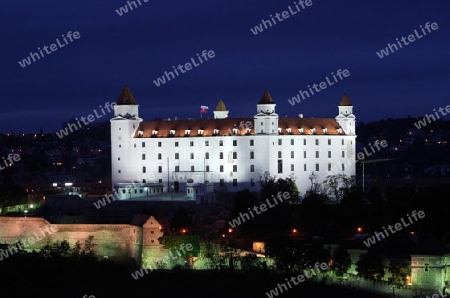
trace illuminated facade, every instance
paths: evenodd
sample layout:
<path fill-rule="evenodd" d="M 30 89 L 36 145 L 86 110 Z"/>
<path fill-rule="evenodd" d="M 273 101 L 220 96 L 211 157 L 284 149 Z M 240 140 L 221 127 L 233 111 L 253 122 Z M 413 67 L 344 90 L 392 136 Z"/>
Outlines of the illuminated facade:
<path fill-rule="evenodd" d="M 253 191 L 258 191 L 260 178 L 266 172 L 277 177 L 285 178 L 292 175 L 300 191 L 304 194 L 311 184 L 310 175 L 314 173 L 320 183 L 327 175 L 338 174 L 355 175 L 355 117 L 353 113 L 353 106 L 348 96 L 344 93 L 338 108 L 338 115 L 334 118 L 304 118 L 301 114 L 296 118 L 280 118 L 275 110 L 276 105 L 269 92 L 265 91 L 256 106 L 256 114 L 250 118 L 228 118 L 229 112 L 226 108 L 224 102 L 220 100 L 214 112 L 214 119 L 201 119 L 144 121 L 139 116 L 137 103 L 129 88 L 125 85 L 115 105 L 114 118 L 110 119 L 111 125 L 112 181 L 117 190 L 121 184 L 120 199 L 150 195 L 158 192 L 171 190 L 184 192 L 190 183 L 211 183 L 216 191 L 236 192 L 247 188 Z M 122 186 L 133 183 L 133 189 L 131 193 Z"/>

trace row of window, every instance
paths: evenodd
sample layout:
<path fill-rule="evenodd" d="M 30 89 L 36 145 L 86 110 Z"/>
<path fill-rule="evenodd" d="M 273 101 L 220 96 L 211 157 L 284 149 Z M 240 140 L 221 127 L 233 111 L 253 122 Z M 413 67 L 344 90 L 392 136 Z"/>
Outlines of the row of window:
<path fill-rule="evenodd" d="M 290 145 L 294 145 L 295 144 L 294 139 L 290 139 Z M 282 145 L 282 139 L 278 139 L 278 145 Z M 315 139 L 315 145 L 319 145 L 319 139 Z M 219 140 L 219 146 L 223 146 L 223 140 Z M 237 146 L 237 140 L 233 140 L 233 146 Z M 254 146 L 254 140 L 250 140 L 250 146 Z M 204 144 L 205 146 L 209 146 L 209 142 L 207 139 Z M 175 147 L 179 147 L 179 142 L 177 141 L 175 141 Z M 194 145 L 194 141 L 190 141 L 190 146 L 193 147 Z M 303 145 L 306 145 L 307 141 L 306 139 L 303 139 Z M 162 147 L 162 142 L 158 142 L 158 147 Z M 331 139 L 328 139 L 328 145 L 331 145 Z M 145 142 L 142 142 L 142 148 L 145 148 Z M 341 142 L 342 145 L 344 145 L 344 139 L 342 139 Z"/>
<path fill-rule="evenodd" d="M 209 159 L 211 157 L 210 156 L 209 152 L 205 152 L 205 159 Z M 250 151 L 250 159 L 254 159 L 254 151 Z M 223 159 L 224 157 L 223 152 L 219 152 L 219 159 Z M 237 159 L 237 152 L 234 151 L 232 154 L 233 155 L 233 159 Z M 319 151 L 315 151 L 315 156 L 316 158 L 320 158 Z M 290 157 L 293 158 L 295 157 L 294 151 L 290 151 Z M 282 151 L 278 151 L 278 158 L 282 158 Z M 345 159 L 345 151 L 341 151 L 341 157 Z M 158 160 L 162 160 L 162 153 L 158 153 Z M 331 151 L 328 151 L 328 158 L 332 158 L 332 154 Z M 307 153 L 305 150 L 303 153 L 303 158 L 307 158 Z M 146 160 L 146 155 L 144 152 L 142 155 L 142 160 Z M 175 159 L 178 160 L 179 158 L 179 153 L 175 153 Z M 194 153 L 190 153 L 190 159 L 194 159 Z M 120 160 L 120 157 L 117 159 Z"/>
<path fill-rule="evenodd" d="M 281 160 L 279 160 L 278 163 L 278 173 L 283 173 L 283 164 Z M 320 171 L 320 167 L 319 163 L 315 163 L 315 171 Z M 224 165 L 220 165 L 219 168 L 219 172 L 224 172 Z M 250 172 L 254 172 L 255 171 L 255 167 L 254 165 L 250 165 Z M 158 166 L 158 173 L 162 173 L 163 169 L 163 167 L 162 166 Z M 206 172 L 210 172 L 210 166 L 206 164 L 205 169 Z M 179 172 L 180 170 L 180 166 L 176 165 L 175 168 L 175 172 Z M 331 171 L 332 167 L 331 163 L 328 163 L 328 171 Z M 307 164 L 303 164 L 303 170 L 307 172 Z M 237 165 L 233 165 L 233 172 L 237 172 Z M 146 166 L 142 166 L 142 173 L 146 173 Z M 190 169 L 191 173 L 195 171 L 195 167 L 192 165 Z M 290 166 L 290 170 L 293 171 L 295 167 L 293 163 Z M 346 164 L 342 163 L 342 171 L 345 171 L 345 165 Z M 121 172 L 119 169 L 119 173 Z"/>

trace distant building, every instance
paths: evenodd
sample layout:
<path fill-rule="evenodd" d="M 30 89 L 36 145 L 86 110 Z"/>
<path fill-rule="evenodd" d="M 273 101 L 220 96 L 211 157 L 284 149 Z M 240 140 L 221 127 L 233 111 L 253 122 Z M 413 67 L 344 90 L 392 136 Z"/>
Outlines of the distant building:
<path fill-rule="evenodd" d="M 228 118 L 229 112 L 221 99 L 214 112 L 214 119 L 163 120 L 145 121 L 139 117 L 137 102 L 126 84 L 117 100 L 111 124 L 112 185 L 122 195 L 121 200 L 130 197 L 137 197 L 159 192 L 162 186 L 163 191 L 185 192 L 191 183 L 211 183 L 216 191 L 235 192 L 248 188 L 252 191 L 259 191 L 259 179 L 266 171 L 273 176 L 285 178 L 292 175 L 303 194 L 311 183 L 309 176 L 313 173 L 322 181 L 327 175 L 338 174 L 355 175 L 356 136 L 355 131 L 355 117 L 352 104 L 347 94 L 343 95 L 338 108 L 338 115 L 334 118 L 303 118 L 302 114 L 297 118 L 280 118 L 275 109 L 276 105 L 269 92 L 265 91 L 256 106 L 256 114 L 250 118 Z M 131 185 L 127 191 L 125 184 Z"/>

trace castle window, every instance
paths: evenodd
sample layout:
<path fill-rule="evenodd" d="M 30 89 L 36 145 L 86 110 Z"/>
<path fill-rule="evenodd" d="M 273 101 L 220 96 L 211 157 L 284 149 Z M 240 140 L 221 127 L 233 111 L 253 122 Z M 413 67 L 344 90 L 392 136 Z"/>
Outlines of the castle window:
<path fill-rule="evenodd" d="M 250 146 L 254 146 L 254 140 L 250 140 Z"/>
<path fill-rule="evenodd" d="M 194 172 L 195 169 L 194 166 L 191 166 L 191 172 Z"/>
<path fill-rule="evenodd" d="M 331 139 L 328 139 L 328 145 L 331 145 Z"/>
<path fill-rule="evenodd" d="M 179 172 L 179 166 L 177 166 L 179 165 L 175 166 L 175 172 Z"/>
<path fill-rule="evenodd" d="M 282 160 L 278 160 L 278 173 L 283 173 L 283 167 Z"/>
<path fill-rule="evenodd" d="M 294 164 L 291 164 L 291 171 L 294 171 Z"/>
<path fill-rule="evenodd" d="M 162 166 L 158 166 L 158 173 L 162 173 Z"/>
<path fill-rule="evenodd" d="M 316 158 L 319 158 L 319 151 L 317 151 L 315 152 Z"/>
<path fill-rule="evenodd" d="M 194 141 L 190 141 L 190 145 L 191 147 L 194 146 Z"/>
<path fill-rule="evenodd" d="M 254 165 L 250 165 L 250 172 L 254 172 Z"/>
<path fill-rule="evenodd" d="M 282 145 L 282 139 L 278 139 L 278 145 Z"/>
<path fill-rule="evenodd" d="M 219 159 L 223 159 L 223 152 L 220 152 L 219 155 Z"/>
<path fill-rule="evenodd" d="M 345 151 L 342 151 L 342 158 L 345 158 Z"/>
<path fill-rule="evenodd" d="M 118 173 L 121 173 L 121 170 L 118 170 Z"/>
<path fill-rule="evenodd" d="M 205 146 L 209 146 L 209 141 L 205 141 Z"/>
<path fill-rule="evenodd" d="M 160 153 L 158 153 L 158 160 L 161 160 L 162 158 L 162 154 Z"/>
<path fill-rule="evenodd" d="M 158 147 L 162 147 L 162 142 L 158 142 Z"/>
<path fill-rule="evenodd" d="M 208 164 L 206 167 L 206 170 L 204 171 L 209 172 L 210 170 L 210 168 Z"/>
<path fill-rule="evenodd" d="M 178 147 L 179 146 L 179 142 L 177 140 L 175 143 L 175 147 Z"/>
<path fill-rule="evenodd" d="M 194 153 L 190 153 L 190 159 L 194 159 Z"/>
<path fill-rule="evenodd" d="M 233 172 L 237 172 L 237 165 L 233 165 Z"/>
<path fill-rule="evenodd" d="M 233 146 L 237 146 L 237 140 L 233 140 Z"/>
<path fill-rule="evenodd" d="M 254 159 L 254 151 L 251 151 L 250 154 L 250 159 Z"/>
<path fill-rule="evenodd" d="M 307 165 L 305 163 L 303 169 L 304 167 L 304 171 L 307 171 Z"/>
<path fill-rule="evenodd" d="M 237 159 L 237 153 L 235 150 L 233 153 L 233 159 Z"/>
<path fill-rule="evenodd" d="M 206 152 L 205 155 L 205 159 L 209 159 L 209 152 Z"/>
<path fill-rule="evenodd" d="M 345 171 L 345 165 L 346 164 L 342 163 L 342 171 Z"/>
<path fill-rule="evenodd" d="M 119 156 L 118 158 L 119 162 L 121 159 Z"/>
<path fill-rule="evenodd" d="M 316 171 L 319 171 L 319 165 L 320 164 L 316 163 Z"/>
<path fill-rule="evenodd" d="M 255 186 L 255 182 L 254 178 L 251 178 L 251 186 Z"/>
<path fill-rule="evenodd" d="M 315 139 L 315 145 L 319 145 L 319 139 Z"/>
<path fill-rule="evenodd" d="M 223 146 L 223 141 L 221 139 L 219 142 L 219 146 Z"/>
<path fill-rule="evenodd" d="M 306 151 L 304 151 L 304 155 L 303 153 L 305 160 L 307 158 L 307 154 Z"/>
<path fill-rule="evenodd" d="M 219 181 L 220 185 L 220 186 L 224 186 L 224 179 L 220 179 L 220 183 Z"/>
<path fill-rule="evenodd" d="M 306 139 L 303 140 L 303 145 L 306 145 Z"/>
<path fill-rule="evenodd" d="M 294 151 L 291 151 L 291 158 L 294 158 Z"/>
<path fill-rule="evenodd" d="M 278 151 L 278 158 L 282 158 L 282 151 Z"/>
<path fill-rule="evenodd" d="M 224 170 L 224 166 L 222 165 L 220 165 L 220 172 L 223 172 Z"/>
<path fill-rule="evenodd" d="M 331 171 L 331 163 L 328 163 L 328 171 Z"/>
<path fill-rule="evenodd" d="M 145 154 L 142 154 L 142 160 L 145 160 L 146 158 Z"/>
<path fill-rule="evenodd" d="M 237 185 L 237 179 L 233 179 L 233 186 L 236 187 Z"/>
<path fill-rule="evenodd" d="M 179 153 L 175 153 L 175 159 L 179 159 Z"/>
<path fill-rule="evenodd" d="M 344 139 L 341 140 L 342 145 L 344 145 Z"/>
<path fill-rule="evenodd" d="M 328 151 L 328 158 L 331 158 L 331 151 Z"/>
<path fill-rule="evenodd" d="M 291 145 L 294 145 L 294 139 L 291 139 Z"/>

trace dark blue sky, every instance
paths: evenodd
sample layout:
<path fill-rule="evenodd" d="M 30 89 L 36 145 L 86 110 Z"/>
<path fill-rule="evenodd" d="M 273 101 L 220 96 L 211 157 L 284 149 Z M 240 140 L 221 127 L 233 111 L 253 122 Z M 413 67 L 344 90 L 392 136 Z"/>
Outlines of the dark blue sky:
<path fill-rule="evenodd" d="M 1 100 L 4 104 L 0 114 L 0 133 L 35 133 L 42 127 L 46 133 L 61 129 L 61 122 L 74 117 L 86 116 L 99 106 L 116 100 L 124 84 L 128 84 L 140 105 L 140 115 L 146 120 L 171 117 L 199 117 L 199 105 L 210 106 L 209 117 L 219 98 L 223 98 L 231 117 L 254 116 L 256 105 L 265 88 L 269 90 L 277 105 L 276 109 L 280 116 L 296 116 L 301 112 L 307 117 L 335 117 L 342 92 L 346 91 L 352 99 L 357 120 L 366 122 L 391 117 L 422 116 L 450 103 L 449 89 L 450 75 L 450 4 L 447 0 L 425 1 L 408 0 L 396 1 L 360 1 L 312 0 L 312 5 L 257 35 L 249 31 L 271 15 L 294 8 L 294 1 L 247 0 L 173 1 L 150 0 L 120 17 L 115 11 L 128 3 L 123 0 L 98 1 L 25 0 L 9 1 L 1 7 L 0 31 L 3 41 L 1 52 Z M 349 69 L 350 76 L 293 107 L 286 101 L 311 84 L 320 82 L 338 69 Z M 176 65 L 184 64 L 204 50 L 213 50 L 216 57 L 158 87 L 152 82 Z M 437 22 L 439 28 L 382 59 L 375 54 L 397 38 L 412 34 L 427 22 Z M 49 46 L 69 31 L 78 31 L 82 37 L 22 68 L 18 63 L 40 47 Z"/>

